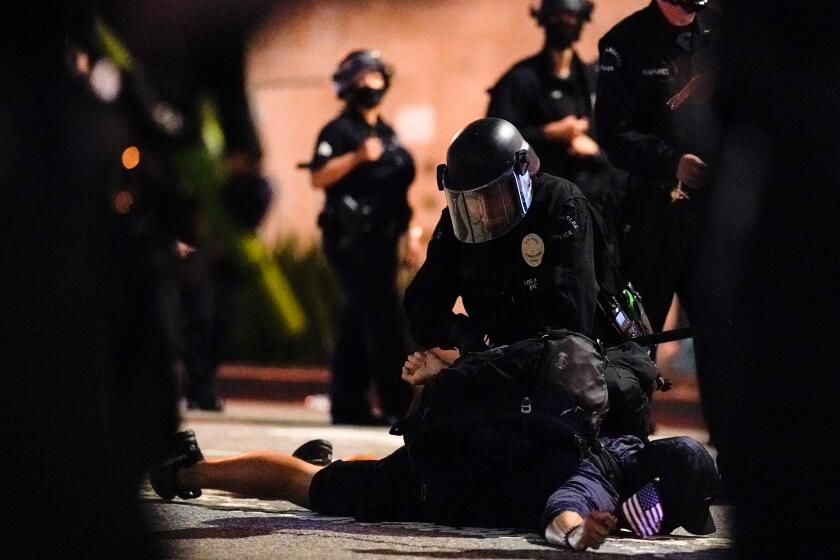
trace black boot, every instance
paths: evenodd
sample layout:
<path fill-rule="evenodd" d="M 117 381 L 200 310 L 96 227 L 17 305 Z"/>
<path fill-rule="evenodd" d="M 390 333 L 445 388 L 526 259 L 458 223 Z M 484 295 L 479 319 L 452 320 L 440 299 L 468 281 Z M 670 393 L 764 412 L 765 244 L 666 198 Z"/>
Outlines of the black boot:
<path fill-rule="evenodd" d="M 319 439 L 306 442 L 293 452 L 292 456 L 298 458 L 314 465 L 323 466 L 329 465 L 332 461 L 332 454 L 333 448 L 330 441 Z"/>
<path fill-rule="evenodd" d="M 177 484 L 177 473 L 180 469 L 189 467 L 204 459 L 194 434 L 193 430 L 186 430 L 173 435 L 169 445 L 169 450 L 156 467 L 149 472 L 149 480 L 154 491 L 165 500 L 170 500 L 177 496 L 183 499 L 194 499 L 202 495 L 201 489 L 193 490 L 182 488 Z"/>

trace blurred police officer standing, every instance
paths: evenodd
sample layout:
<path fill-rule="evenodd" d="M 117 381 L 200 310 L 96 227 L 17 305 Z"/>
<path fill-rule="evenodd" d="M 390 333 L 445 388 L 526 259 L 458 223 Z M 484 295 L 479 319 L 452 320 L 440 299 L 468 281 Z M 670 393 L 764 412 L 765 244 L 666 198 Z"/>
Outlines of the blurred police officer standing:
<path fill-rule="evenodd" d="M 400 371 L 407 351 L 396 283 L 399 239 L 406 230 L 411 214 L 406 194 L 415 174 L 413 159 L 400 144 L 393 130 L 380 116 L 380 103 L 390 84 L 392 71 L 377 51 L 359 50 L 350 53 L 342 60 L 333 76 L 336 95 L 346 103 L 341 113 L 324 127 L 319 134 L 311 164 L 313 187 L 327 191 L 325 207 L 319 218 L 325 253 L 337 276 L 345 297 L 345 304 L 339 326 L 332 364 L 331 411 L 333 424 L 371 424 L 402 417 L 410 400 L 411 390 L 400 378 Z M 365 395 L 371 379 L 375 380 L 384 419 L 375 418 Z"/>
<path fill-rule="evenodd" d="M 632 174 L 619 225 L 624 275 L 641 293 L 654 331 L 661 329 L 676 292 L 692 323 L 709 325 L 731 319 L 731 306 L 719 285 L 724 273 L 702 263 L 701 256 L 708 253 L 707 245 L 712 236 L 711 187 L 720 125 L 711 104 L 720 42 L 721 20 L 719 12 L 707 8 L 708 0 L 653 0 L 650 5 L 620 22 L 601 39 L 596 119 L 602 143 L 614 164 L 627 170 Z M 695 339 L 698 380 L 705 414 L 713 442 L 721 443 L 723 431 L 731 428 L 730 381 L 721 375 L 731 355 L 729 335 Z M 727 480 L 726 451 L 719 448 L 718 461 L 722 476 Z"/>
<path fill-rule="evenodd" d="M 601 39 L 596 120 L 602 145 L 615 165 L 631 173 L 627 197 L 620 220 L 621 251 L 625 277 L 641 292 L 654 331 L 662 328 L 675 291 L 690 314 L 696 306 L 689 281 L 708 196 L 706 187 L 710 181 L 710 165 L 717 138 L 717 122 L 708 104 L 719 24 L 714 11 L 703 11 L 709 0 L 654 0 L 648 7 L 633 14 L 618 24 Z"/>
<path fill-rule="evenodd" d="M 621 192 L 626 175 L 611 168 L 595 139 L 594 128 L 591 124 L 596 73 L 594 66 L 583 62 L 574 49 L 583 27 L 590 19 L 594 6 L 590 0 L 542 0 L 538 8 L 532 8 L 531 14 L 545 31 L 545 45 L 539 53 L 518 62 L 503 75 L 490 91 L 491 98 L 486 116 L 504 119 L 514 124 L 539 154 L 544 172 L 565 178 L 575 183 L 605 217 L 609 217 L 615 205 L 616 195 Z"/>
<path fill-rule="evenodd" d="M 154 558 L 157 553 L 142 520 L 137 496 L 144 472 L 162 451 L 177 422 L 173 364 L 179 342 L 174 246 L 176 236 L 188 238 L 191 195 L 175 174 L 172 155 L 193 146 L 198 129 L 194 110 L 200 88 L 194 72 L 198 53 L 213 49 L 211 76 L 227 86 L 213 91 L 237 94 L 240 49 L 232 48 L 227 39 L 241 39 L 263 1 L 238 2 L 235 15 L 207 2 L 77 2 L 61 4 L 39 1 L 5 4 L 3 43 L 4 84 L 0 89 L 0 221 L 2 225 L 0 259 L 10 285 L 1 291 L 4 401 L 12 429 L 3 444 L 14 451 L 6 462 L 12 480 L 3 496 L 13 507 L 1 533 L 5 549 L 24 542 L 29 556 L 51 557 L 56 546 L 64 557 Z M 248 115 L 225 109 L 233 105 L 220 100 L 220 114 L 227 125 L 251 128 Z M 37 539 L 22 538 L 37 531 Z"/>

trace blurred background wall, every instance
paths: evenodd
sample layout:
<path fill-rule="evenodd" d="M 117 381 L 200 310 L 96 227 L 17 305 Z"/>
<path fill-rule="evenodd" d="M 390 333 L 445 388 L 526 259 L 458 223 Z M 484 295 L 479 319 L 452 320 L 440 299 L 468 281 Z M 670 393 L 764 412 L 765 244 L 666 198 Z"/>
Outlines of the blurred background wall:
<path fill-rule="evenodd" d="M 448 140 L 465 124 L 484 115 L 488 100 L 487 90 L 512 63 L 541 49 L 544 35 L 529 14 L 530 0 L 326 0 L 322 1 L 288 1 L 276 9 L 252 39 L 248 60 L 248 86 L 265 153 L 264 170 L 278 188 L 274 203 L 260 233 L 269 245 L 293 236 L 301 249 L 320 239 L 315 223 L 324 195 L 310 188 L 308 172 L 296 169 L 296 163 L 309 160 L 319 129 L 339 112 L 340 104 L 333 94 L 330 77 L 342 55 L 357 48 L 378 48 L 397 71 L 383 106 L 385 116 L 416 159 L 419 174 L 409 193 L 417 224 L 423 225 L 426 239 L 446 202 L 436 189 L 435 166 L 443 161 Z M 597 59 L 597 40 L 619 20 L 648 4 L 648 0 L 597 0 L 592 22 L 585 27 L 578 50 L 585 61 Z"/>

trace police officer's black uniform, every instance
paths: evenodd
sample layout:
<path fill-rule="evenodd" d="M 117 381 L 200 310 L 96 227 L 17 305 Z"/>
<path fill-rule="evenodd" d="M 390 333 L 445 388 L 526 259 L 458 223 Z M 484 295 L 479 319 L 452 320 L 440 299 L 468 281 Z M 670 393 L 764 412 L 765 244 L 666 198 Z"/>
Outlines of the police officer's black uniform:
<path fill-rule="evenodd" d="M 709 194 L 703 191 L 690 191 L 690 199 L 672 200 L 670 192 L 677 186 L 676 169 L 682 155 L 691 152 L 710 164 L 713 156 L 716 122 L 706 104 L 689 102 L 673 111 L 665 103 L 685 87 L 692 77 L 710 72 L 714 64 L 717 22 L 716 14 L 708 10 L 698 13 L 694 23 L 684 28 L 671 26 L 654 0 L 647 8 L 633 14 L 618 24 L 601 39 L 596 118 L 601 143 L 613 164 L 630 172 L 629 190 L 620 221 L 620 244 L 625 278 L 634 284 L 644 298 L 646 309 L 654 330 L 661 328 L 675 292 L 680 295 L 689 313 L 696 304 L 692 299 L 688 282 L 697 238 L 702 235 L 702 215 Z"/>
<path fill-rule="evenodd" d="M 543 126 L 570 116 L 591 121 L 597 73 L 596 66 L 582 62 L 574 48 L 584 24 L 590 19 L 593 6 L 588 0 L 543 0 L 538 8 L 532 8 L 532 15 L 545 32 L 547 40 L 542 51 L 513 65 L 489 91 L 491 97 L 486 116 L 504 119 L 514 124 L 540 156 L 542 171 L 574 182 L 612 226 L 612 214 L 624 189 L 626 174 L 613 168 L 602 153 L 591 156 L 571 155 L 568 142 L 546 138 Z M 552 54 L 570 51 L 572 55 L 568 76 L 558 76 Z M 588 136 L 598 137 L 591 122 Z"/>
<path fill-rule="evenodd" d="M 546 49 L 517 63 L 490 90 L 491 97 L 486 116 L 501 118 L 512 122 L 541 156 L 542 170 L 547 173 L 568 179 L 576 184 L 602 214 L 609 219 L 623 190 L 627 175 L 614 169 L 603 155 L 576 157 L 568 153 L 568 144 L 547 140 L 541 128 L 547 124 L 569 116 L 580 118 L 591 118 L 593 111 L 592 104 L 595 88 L 596 72 L 592 65 L 586 64 L 574 53 L 569 76 L 563 79 L 556 74 L 550 52 Z M 594 130 L 590 130 L 590 135 L 596 137 Z"/>
<path fill-rule="evenodd" d="M 550 52 L 547 48 L 539 53 L 518 62 L 502 76 L 490 91 L 491 97 L 486 116 L 506 119 L 517 127 L 523 136 L 540 155 L 542 170 L 547 173 L 575 180 L 579 171 L 603 163 L 603 158 L 587 161 L 568 155 L 567 148 L 544 137 L 542 126 L 569 116 L 589 119 L 592 115 L 592 98 L 595 88 L 596 73 L 593 67 L 584 63 L 575 52 L 572 59 L 569 77 L 562 78 L 556 74 Z"/>
<path fill-rule="evenodd" d="M 400 379 L 399 372 L 407 352 L 396 284 L 399 238 L 406 230 L 411 214 L 405 194 L 416 173 L 412 157 L 399 143 L 393 129 L 381 119 L 374 125 L 368 124 L 359 111 L 349 108 L 324 127 L 319 135 L 311 165 L 316 171 L 330 159 L 355 150 L 369 137 L 375 136 L 381 140 L 385 151 L 379 160 L 359 165 L 327 190 L 324 210 L 319 217 L 325 252 L 338 277 L 346 300 L 334 352 L 331 395 L 333 421 L 337 423 L 366 423 L 372 420 L 364 394 L 371 378 L 375 379 L 384 415 L 401 417 L 410 401 L 410 387 Z"/>
<path fill-rule="evenodd" d="M 585 197 L 575 185 L 567 180 L 540 173 L 534 180 L 532 206 L 519 224 L 504 236 L 484 243 L 468 244 L 455 239 L 450 213 L 445 209 L 429 243 L 427 259 L 406 292 L 405 304 L 413 337 L 424 347 L 460 347 L 465 336 L 479 343 L 486 334 L 493 344 L 508 344 L 535 335 L 544 327 L 563 328 L 589 334 L 593 332 L 598 285 L 593 257 L 594 243 L 590 213 Z M 459 294 L 469 317 L 454 314 L 451 310 Z"/>

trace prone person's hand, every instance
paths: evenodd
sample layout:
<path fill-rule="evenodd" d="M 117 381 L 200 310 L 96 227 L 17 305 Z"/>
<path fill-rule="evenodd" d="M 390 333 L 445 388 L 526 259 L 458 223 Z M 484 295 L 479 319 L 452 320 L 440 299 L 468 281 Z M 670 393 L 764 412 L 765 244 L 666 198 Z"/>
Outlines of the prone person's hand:
<path fill-rule="evenodd" d="M 405 381 L 412 385 L 422 385 L 432 378 L 449 365 L 436 354 L 432 351 L 428 351 L 416 352 L 408 356 L 402 370 L 401 378 Z"/>
<path fill-rule="evenodd" d="M 374 162 L 379 160 L 385 150 L 381 140 L 377 137 L 368 137 L 357 149 L 357 153 L 360 159 L 364 162 Z"/>
<path fill-rule="evenodd" d="M 608 511 L 592 511 L 585 517 L 581 528 L 576 530 L 581 531 L 579 538 L 575 540 L 575 549 L 580 550 L 586 550 L 587 548 L 598 549 L 604 543 L 606 539 L 615 529 L 617 525 L 617 518 Z"/>
<path fill-rule="evenodd" d="M 570 142 L 576 137 L 587 132 L 589 128 L 589 120 L 585 118 L 580 118 L 570 115 L 557 121 L 551 122 L 543 126 L 543 132 L 546 137 L 551 140 Z"/>

